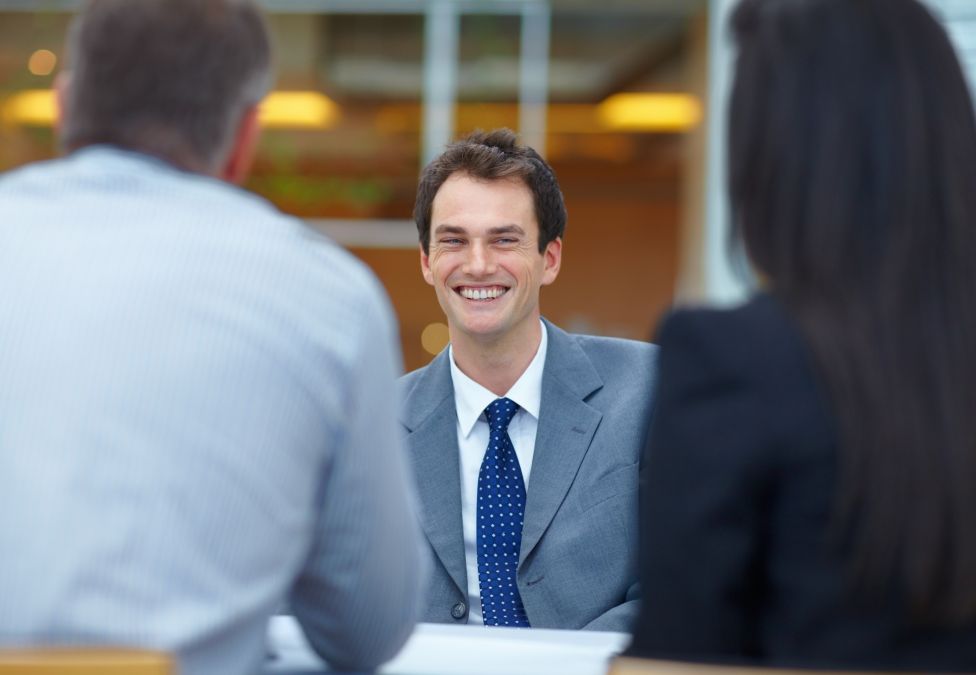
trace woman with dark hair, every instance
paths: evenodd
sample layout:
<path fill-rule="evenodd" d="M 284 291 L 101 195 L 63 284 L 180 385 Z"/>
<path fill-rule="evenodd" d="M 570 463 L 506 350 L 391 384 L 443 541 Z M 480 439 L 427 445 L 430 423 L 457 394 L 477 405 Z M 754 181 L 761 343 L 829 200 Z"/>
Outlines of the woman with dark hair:
<path fill-rule="evenodd" d="M 743 0 L 731 20 L 739 49 L 730 113 L 730 185 L 734 230 L 767 290 L 736 310 L 676 311 L 660 329 L 661 356 L 657 408 L 642 469 L 642 608 L 630 655 L 825 667 L 976 671 L 976 117 L 960 66 L 943 29 L 917 0 Z"/>

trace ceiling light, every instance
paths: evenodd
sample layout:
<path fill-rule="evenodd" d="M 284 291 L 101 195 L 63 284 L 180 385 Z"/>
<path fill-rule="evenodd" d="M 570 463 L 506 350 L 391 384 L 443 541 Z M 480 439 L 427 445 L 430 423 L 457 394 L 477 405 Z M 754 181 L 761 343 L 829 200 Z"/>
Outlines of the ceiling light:
<path fill-rule="evenodd" d="M 260 105 L 260 118 L 262 126 L 270 128 L 300 128 L 323 129 L 331 127 L 338 121 L 340 114 L 339 107 L 325 95 L 314 91 L 276 91 L 269 94 Z"/>
<path fill-rule="evenodd" d="M 619 93 L 606 98 L 598 107 L 598 115 L 602 124 L 611 129 L 623 131 L 685 131 L 699 124 L 702 115 L 700 102 L 693 96 L 686 94 L 664 93 Z"/>
<path fill-rule="evenodd" d="M 271 128 L 307 128 L 324 129 L 335 125 L 340 113 L 338 106 L 323 94 L 312 91 L 274 91 L 265 98 L 260 107 L 260 120 L 263 126 Z M 0 119 L 8 123 L 29 126 L 52 126 L 56 118 L 55 96 L 52 89 L 22 90 L 7 98 L 0 108 Z"/>
<path fill-rule="evenodd" d="M 56 110 L 53 89 L 36 89 L 34 90 L 23 90 L 7 98 L 0 109 L 0 119 L 6 123 L 30 126 L 52 126 L 56 117 Z"/>

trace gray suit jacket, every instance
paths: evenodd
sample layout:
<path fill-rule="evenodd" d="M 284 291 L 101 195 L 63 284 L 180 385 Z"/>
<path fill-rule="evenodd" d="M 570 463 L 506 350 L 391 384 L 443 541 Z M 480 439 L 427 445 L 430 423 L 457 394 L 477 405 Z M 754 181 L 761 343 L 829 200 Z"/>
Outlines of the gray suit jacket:
<path fill-rule="evenodd" d="M 610 338 L 570 335 L 546 321 L 549 339 L 543 377 L 540 416 L 527 496 L 517 583 L 530 622 L 533 627 L 625 631 L 630 630 L 638 610 L 638 471 L 651 411 L 656 348 L 646 343 Z M 420 497 L 423 528 L 433 554 L 433 572 L 421 621 L 447 623 L 467 623 L 467 580 L 463 544 L 457 418 L 447 349 L 426 366 L 400 378 L 404 403 L 402 419 Z"/>

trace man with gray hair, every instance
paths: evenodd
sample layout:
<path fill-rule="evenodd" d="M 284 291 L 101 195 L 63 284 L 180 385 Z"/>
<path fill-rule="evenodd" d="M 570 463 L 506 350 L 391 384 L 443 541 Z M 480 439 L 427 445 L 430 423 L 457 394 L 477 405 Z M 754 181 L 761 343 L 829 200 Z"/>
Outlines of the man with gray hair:
<path fill-rule="evenodd" d="M 394 379 L 399 367 L 392 316 L 379 284 L 360 262 L 264 201 L 233 186 L 245 176 L 257 134 L 256 106 L 270 85 L 270 49 L 264 20 L 251 0 L 93 0 L 75 21 L 68 37 L 71 70 L 60 80 L 61 133 L 67 157 L 22 168 L 0 178 L 0 551 L 0 644 L 98 644 L 146 646 L 174 652 L 184 674 L 254 672 L 264 655 L 265 621 L 286 600 L 319 655 L 340 669 L 369 669 L 394 655 L 412 628 L 425 573 L 414 506 L 395 420 Z"/>

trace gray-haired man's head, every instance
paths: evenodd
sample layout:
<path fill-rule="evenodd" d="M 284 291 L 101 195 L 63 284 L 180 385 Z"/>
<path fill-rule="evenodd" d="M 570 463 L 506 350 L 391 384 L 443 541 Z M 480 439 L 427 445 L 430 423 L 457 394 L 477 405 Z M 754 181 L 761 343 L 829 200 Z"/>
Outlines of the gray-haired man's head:
<path fill-rule="evenodd" d="M 243 116 L 264 97 L 271 83 L 270 43 L 263 15 L 252 0 L 90 0 L 72 24 L 68 37 L 69 76 L 62 98 L 62 143 L 68 151 L 91 144 L 108 143 L 158 156 L 186 169 L 217 173 L 233 146 Z"/>

